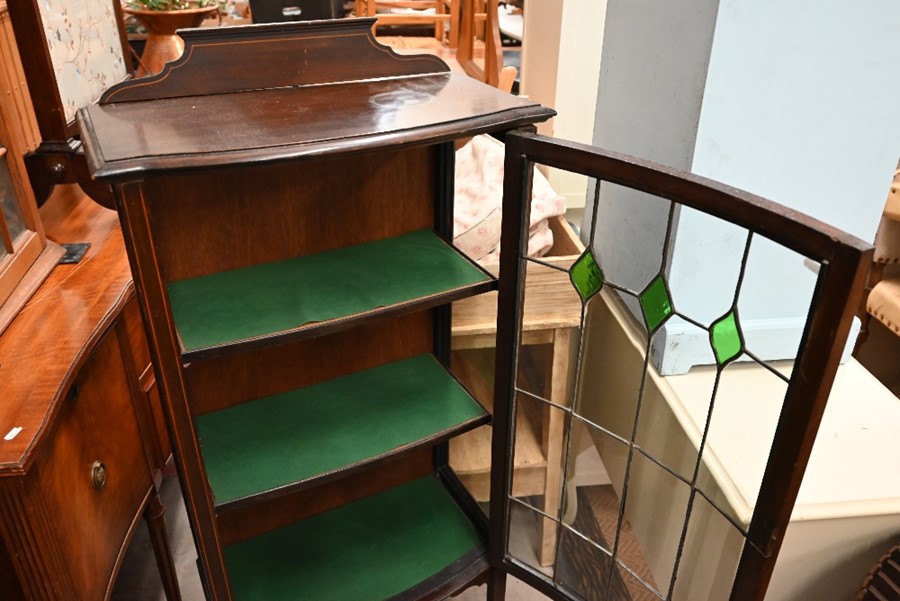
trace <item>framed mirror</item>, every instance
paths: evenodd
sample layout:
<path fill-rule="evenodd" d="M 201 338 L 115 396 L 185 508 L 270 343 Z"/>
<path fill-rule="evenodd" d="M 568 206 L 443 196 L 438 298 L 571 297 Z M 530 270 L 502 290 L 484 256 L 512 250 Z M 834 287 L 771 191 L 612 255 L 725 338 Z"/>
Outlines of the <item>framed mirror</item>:
<path fill-rule="evenodd" d="M 38 145 L 40 138 L 23 81 L 25 77 L 13 33 L 7 3 L 0 0 L 0 332 L 1 334 L 33 292 L 55 265 L 62 253 L 62 249 L 46 239 L 32 191 L 28 184 L 23 154 Z"/>

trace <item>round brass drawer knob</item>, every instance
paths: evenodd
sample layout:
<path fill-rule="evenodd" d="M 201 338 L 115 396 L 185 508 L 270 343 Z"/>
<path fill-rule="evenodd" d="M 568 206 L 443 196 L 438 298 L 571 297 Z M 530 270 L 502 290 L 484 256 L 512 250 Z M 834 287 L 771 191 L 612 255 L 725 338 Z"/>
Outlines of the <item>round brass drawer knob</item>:
<path fill-rule="evenodd" d="M 92 469 L 92 482 L 95 488 L 99 489 L 103 488 L 107 480 L 107 474 L 105 466 L 100 460 L 93 462 Z"/>

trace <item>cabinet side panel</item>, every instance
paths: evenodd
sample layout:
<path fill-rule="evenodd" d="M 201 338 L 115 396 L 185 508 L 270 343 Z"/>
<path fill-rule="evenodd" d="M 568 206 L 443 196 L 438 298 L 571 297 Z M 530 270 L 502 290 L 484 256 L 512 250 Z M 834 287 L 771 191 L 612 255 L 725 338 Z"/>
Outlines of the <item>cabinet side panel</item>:
<path fill-rule="evenodd" d="M 344 332 L 287 345 L 268 348 L 249 354 L 237 354 L 214 360 L 196 362 L 186 368 L 186 383 L 194 414 L 198 415 L 238 404 L 250 400 L 314 384 L 415 355 L 432 352 L 432 320 L 430 312 L 425 311 L 373 323 Z"/>
<path fill-rule="evenodd" d="M 434 147 L 415 147 L 357 156 L 351 161 L 344 158 L 164 176 L 148 180 L 144 186 L 162 274 L 167 282 L 288 258 L 307 255 L 433 227 L 434 179 Z"/>

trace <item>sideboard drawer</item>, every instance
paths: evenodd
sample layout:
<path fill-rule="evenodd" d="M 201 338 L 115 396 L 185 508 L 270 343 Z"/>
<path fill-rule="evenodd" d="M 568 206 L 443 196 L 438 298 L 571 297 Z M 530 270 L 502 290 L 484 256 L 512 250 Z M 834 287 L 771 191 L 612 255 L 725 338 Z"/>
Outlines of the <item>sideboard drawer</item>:
<path fill-rule="evenodd" d="M 129 531 L 140 516 L 134 509 L 141 507 L 152 486 L 152 478 L 147 456 L 141 444 L 141 433 L 119 341 L 115 326 L 106 333 L 77 376 L 61 408 L 56 428 L 36 462 L 36 486 L 41 490 L 57 544 L 76 590 L 84 592 L 84 599 L 104 599 Z"/>

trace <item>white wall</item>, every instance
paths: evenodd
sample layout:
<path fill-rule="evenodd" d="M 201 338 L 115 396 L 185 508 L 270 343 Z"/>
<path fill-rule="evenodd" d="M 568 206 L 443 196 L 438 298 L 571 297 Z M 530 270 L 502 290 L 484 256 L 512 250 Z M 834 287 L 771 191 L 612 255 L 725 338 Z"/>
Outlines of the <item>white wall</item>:
<path fill-rule="evenodd" d="M 718 0 L 608 0 L 593 140 L 597 146 L 642 157 L 684 169 L 691 165 Z M 661 251 L 668 213 L 667 203 L 605 184 L 602 191 L 595 247 L 605 274 L 614 281 L 636 290 L 642 290 L 660 269 Z M 586 211 L 582 235 L 585 240 L 593 214 L 590 205 Z M 635 311 L 637 306 L 631 301 L 628 305 Z"/>
<path fill-rule="evenodd" d="M 563 9 L 563 0 L 541 0 L 537 2 L 530 2 L 524 11 L 523 38 L 520 80 L 520 94 L 551 108 L 556 108 L 556 96 Z M 553 135 L 555 119 L 536 125 L 540 134 Z"/>
<path fill-rule="evenodd" d="M 693 172 L 758 194 L 832 224 L 869 241 L 873 240 L 894 166 L 900 156 L 900 82 L 896 76 L 896 62 L 900 54 L 900 4 L 893 0 L 868 1 L 865 5 L 836 0 L 785 3 L 774 0 L 731 0 L 720 4 L 691 168 Z M 801 258 L 760 239 L 754 242 L 739 305 L 749 344 L 758 353 L 773 359 L 794 357 L 814 287 L 814 275 Z M 727 287 L 702 286 L 702 282 L 728 281 L 742 249 L 744 234 L 709 224 L 709 220 L 681 214 L 670 276 L 672 283 L 697 291 L 679 296 L 706 318 L 722 314 Z"/>
<path fill-rule="evenodd" d="M 869 241 L 873 239 L 894 169 L 900 156 L 900 3 L 895 0 L 869 0 L 860 3 L 843 0 L 728 0 L 721 2 L 691 171 L 784 203 Z"/>
<path fill-rule="evenodd" d="M 690 171 L 762 195 L 872 241 L 893 169 L 900 154 L 900 80 L 895 73 L 900 52 L 900 1 L 883 0 L 855 3 L 838 0 L 779 2 L 772 0 L 694 0 L 675 4 L 657 0 L 609 0 L 594 143 Z M 757 238 L 752 246 L 747 279 L 738 305 L 750 348 L 767 359 L 788 358 L 795 354 L 815 275 L 799 258 Z M 739 263 L 745 235 L 691 211 L 678 213 L 669 276 L 676 308 L 707 324 L 727 310 L 733 295 L 734 267 Z M 603 195 L 598 247 L 604 267 L 638 289 L 658 266 L 664 228 L 663 207 L 635 195 L 616 191 Z M 678 360 L 664 368 L 670 373 L 689 368 L 695 357 L 709 355 L 705 332 L 673 323 L 665 330 L 666 348 L 680 347 Z"/>
<path fill-rule="evenodd" d="M 606 7 L 606 0 L 539 0 L 528 4 L 525 13 L 524 37 L 521 82 L 521 92 L 534 100 L 556 109 L 559 115 L 547 123 L 537 125 L 539 133 L 590 144 L 592 139 Z M 551 169 L 547 175 L 554 190 L 566 197 L 568 207 L 583 207 L 587 185 L 584 177 L 557 170 Z"/>
<path fill-rule="evenodd" d="M 563 7 L 556 88 L 556 109 L 559 114 L 555 119 L 554 136 L 588 144 L 592 142 L 606 10 L 606 0 L 565 0 Z M 587 178 L 567 172 L 554 169 L 549 172 L 549 181 L 556 191 L 566 197 L 567 208 L 584 208 L 587 189 Z"/>

